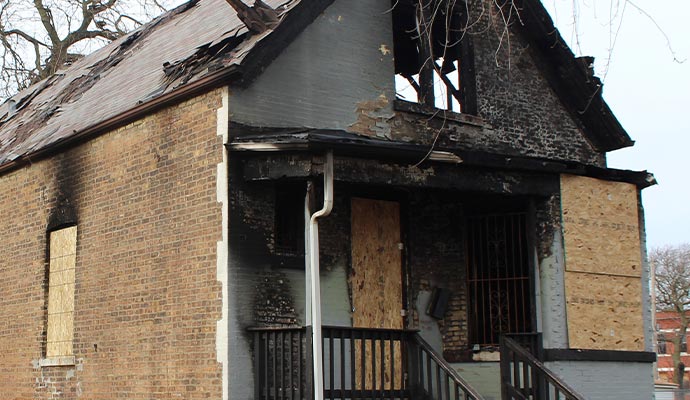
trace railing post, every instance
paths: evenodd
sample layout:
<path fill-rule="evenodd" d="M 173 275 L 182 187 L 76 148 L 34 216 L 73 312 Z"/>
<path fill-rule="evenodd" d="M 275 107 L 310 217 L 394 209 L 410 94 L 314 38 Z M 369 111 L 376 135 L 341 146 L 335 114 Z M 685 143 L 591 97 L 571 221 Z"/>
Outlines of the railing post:
<path fill-rule="evenodd" d="M 314 398 L 313 383 L 313 366 L 312 343 L 312 325 L 306 327 L 305 342 L 305 370 L 303 374 L 305 380 L 304 397 L 305 400 L 310 400 Z"/>
<path fill-rule="evenodd" d="M 500 357 L 500 369 L 501 391 L 501 400 L 510 400 L 508 389 L 507 385 L 509 384 L 511 378 L 510 353 L 505 343 L 505 339 L 502 334 L 499 339 Z"/>
<path fill-rule="evenodd" d="M 261 342 L 260 344 L 261 336 L 261 332 L 256 331 L 253 335 L 254 343 L 254 350 L 255 360 L 254 364 L 255 370 L 255 395 L 254 399 L 261 400 L 261 389 L 262 385 L 261 378 L 263 372 L 261 366 L 262 366 L 261 359 L 262 361 L 261 348 Z"/>
<path fill-rule="evenodd" d="M 406 382 L 406 386 L 412 398 L 419 398 L 419 390 L 420 374 L 419 367 L 420 363 L 419 356 L 419 349 L 417 344 L 412 340 L 410 340 L 411 333 L 407 332 L 404 334 L 406 338 L 402 342 L 405 347 L 407 362 L 406 375 L 407 377 Z"/>

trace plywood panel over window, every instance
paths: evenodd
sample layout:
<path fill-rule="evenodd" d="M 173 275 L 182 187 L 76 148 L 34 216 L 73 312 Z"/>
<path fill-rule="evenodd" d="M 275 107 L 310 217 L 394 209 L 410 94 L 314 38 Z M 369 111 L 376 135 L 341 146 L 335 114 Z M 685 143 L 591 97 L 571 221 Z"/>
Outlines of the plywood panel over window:
<path fill-rule="evenodd" d="M 50 251 L 48 301 L 48 316 L 46 357 L 72 356 L 73 352 L 72 343 L 73 342 L 75 273 L 76 261 L 77 227 L 74 226 L 50 232 Z"/>
<path fill-rule="evenodd" d="M 562 212 L 566 264 L 565 281 L 569 343 L 571 348 L 626 350 L 643 350 L 643 341 L 641 260 L 637 188 L 631 184 L 605 181 L 586 177 L 563 175 L 561 179 Z"/>

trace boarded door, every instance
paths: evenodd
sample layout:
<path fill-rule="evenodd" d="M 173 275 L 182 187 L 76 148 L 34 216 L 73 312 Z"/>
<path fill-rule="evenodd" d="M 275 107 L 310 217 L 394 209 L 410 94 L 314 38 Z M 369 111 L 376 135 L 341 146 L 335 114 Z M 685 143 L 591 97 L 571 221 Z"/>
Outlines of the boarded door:
<path fill-rule="evenodd" d="M 400 208 L 398 202 L 353 198 L 351 206 L 352 222 L 352 242 L 351 247 L 352 263 L 351 280 L 354 327 L 375 328 L 402 329 L 403 323 L 400 311 L 402 307 L 402 284 L 400 238 Z M 388 344 L 374 340 L 366 340 L 363 348 L 360 340 L 356 345 L 356 360 L 360 360 L 364 351 L 366 387 L 362 388 L 362 379 L 359 372 L 361 367 L 358 362 L 356 380 L 358 388 L 369 390 L 380 389 L 382 384 L 389 391 L 392 377 L 394 389 L 398 389 L 402 381 L 400 345 L 396 344 L 392 350 Z"/>

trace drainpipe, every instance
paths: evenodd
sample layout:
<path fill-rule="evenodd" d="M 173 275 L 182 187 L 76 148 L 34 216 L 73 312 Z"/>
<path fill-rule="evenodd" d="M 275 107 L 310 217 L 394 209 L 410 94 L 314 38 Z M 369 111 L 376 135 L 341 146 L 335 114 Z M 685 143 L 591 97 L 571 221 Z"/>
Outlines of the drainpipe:
<path fill-rule="evenodd" d="M 306 246 L 309 254 L 308 269 L 308 274 L 310 290 L 310 295 L 307 299 L 308 309 L 311 309 L 313 368 L 313 380 L 314 400 L 323 400 L 322 343 L 321 303 L 320 292 L 319 251 L 318 218 L 328 216 L 332 210 L 333 204 L 333 154 L 331 150 L 326 155 L 326 162 L 324 166 L 324 195 L 323 208 L 310 216 L 309 223 L 309 236 Z M 305 200 L 305 208 L 309 208 L 309 199 Z M 306 196 L 309 197 L 309 191 Z"/>

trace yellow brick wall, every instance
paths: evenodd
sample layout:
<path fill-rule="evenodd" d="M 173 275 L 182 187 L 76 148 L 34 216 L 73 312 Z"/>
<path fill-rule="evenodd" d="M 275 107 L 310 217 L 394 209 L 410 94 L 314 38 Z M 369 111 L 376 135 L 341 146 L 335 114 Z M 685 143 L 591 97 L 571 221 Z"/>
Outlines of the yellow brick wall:
<path fill-rule="evenodd" d="M 221 209 L 216 200 L 216 166 L 222 159 L 222 142 L 216 135 L 216 110 L 222 105 L 220 91 L 215 91 L 161 110 L 145 118 L 31 165 L 0 175 L 0 373 L 0 391 L 2 399 L 100 399 L 123 398 L 152 399 L 217 399 L 221 397 L 221 367 L 216 361 L 216 324 L 221 312 L 220 286 L 216 279 L 216 243 L 221 237 Z M 48 228 L 72 219 L 78 225 L 73 348 L 75 366 L 39 366 L 46 353 L 48 266 Z"/>

